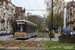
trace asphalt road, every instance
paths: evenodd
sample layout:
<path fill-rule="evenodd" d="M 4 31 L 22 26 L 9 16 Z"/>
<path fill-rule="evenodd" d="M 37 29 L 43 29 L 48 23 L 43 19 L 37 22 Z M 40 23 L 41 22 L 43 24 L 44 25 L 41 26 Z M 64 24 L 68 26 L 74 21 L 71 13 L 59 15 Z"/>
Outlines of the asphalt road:
<path fill-rule="evenodd" d="M 0 40 L 6 41 L 7 40 L 17 40 L 14 38 L 9 38 L 14 36 L 12 35 L 6 35 L 4 36 L 0 36 Z M 52 38 L 52 41 L 58 41 L 58 39 L 59 41 L 58 36 L 60 36 L 60 35 L 56 33 L 55 36 L 55 38 Z M 43 38 L 36 38 L 35 41 L 39 41 Z M 44 41 L 50 40 L 49 36 L 48 38 L 44 38 Z M 25 39 L 25 41 L 29 41 L 35 38 L 31 38 L 29 39 Z M 21 40 L 20 38 L 19 40 Z"/>

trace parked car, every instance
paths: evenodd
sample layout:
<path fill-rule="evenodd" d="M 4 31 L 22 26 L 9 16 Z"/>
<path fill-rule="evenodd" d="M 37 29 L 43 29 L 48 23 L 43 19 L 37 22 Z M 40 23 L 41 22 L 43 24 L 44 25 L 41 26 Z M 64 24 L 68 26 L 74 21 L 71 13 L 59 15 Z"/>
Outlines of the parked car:
<path fill-rule="evenodd" d="M 72 34 L 72 36 L 75 36 L 75 31 L 73 31 Z"/>
<path fill-rule="evenodd" d="M 61 35 L 66 36 L 71 36 L 71 32 L 72 33 L 70 28 L 63 28 L 62 33 Z"/>
<path fill-rule="evenodd" d="M 0 30 L 0 35 L 4 35 L 5 34 L 1 31 Z"/>
<path fill-rule="evenodd" d="M 71 31 L 71 35 L 73 35 L 73 31 Z"/>
<path fill-rule="evenodd" d="M 6 33 L 6 31 L 0 31 L 0 35 L 5 35 Z"/>
<path fill-rule="evenodd" d="M 7 34 L 6 33 L 6 31 L 2 31 L 3 35 Z"/>
<path fill-rule="evenodd" d="M 10 30 L 6 30 L 6 34 L 11 34 L 11 31 Z"/>

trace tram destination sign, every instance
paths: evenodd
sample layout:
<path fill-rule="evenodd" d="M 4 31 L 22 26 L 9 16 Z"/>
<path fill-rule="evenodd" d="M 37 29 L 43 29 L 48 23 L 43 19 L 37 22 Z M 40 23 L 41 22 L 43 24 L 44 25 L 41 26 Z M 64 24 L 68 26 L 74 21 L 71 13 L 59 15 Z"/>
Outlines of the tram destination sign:
<path fill-rule="evenodd" d="M 26 24 L 23 22 L 17 22 L 17 24 Z"/>

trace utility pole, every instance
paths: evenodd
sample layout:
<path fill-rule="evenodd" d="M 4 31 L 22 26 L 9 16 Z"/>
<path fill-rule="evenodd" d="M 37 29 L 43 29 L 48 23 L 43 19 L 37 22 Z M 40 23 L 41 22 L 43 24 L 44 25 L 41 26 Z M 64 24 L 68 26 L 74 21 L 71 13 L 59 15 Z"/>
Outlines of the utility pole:
<path fill-rule="evenodd" d="M 29 19 L 29 13 L 28 11 L 27 15 L 28 21 Z"/>
<path fill-rule="evenodd" d="M 30 19 L 30 15 L 33 14 L 28 12 L 27 15 L 29 21 Z"/>
<path fill-rule="evenodd" d="M 50 39 L 50 41 L 53 33 L 53 0 L 52 1 L 52 3 L 51 8 L 52 6 L 51 13 L 51 28 Z"/>

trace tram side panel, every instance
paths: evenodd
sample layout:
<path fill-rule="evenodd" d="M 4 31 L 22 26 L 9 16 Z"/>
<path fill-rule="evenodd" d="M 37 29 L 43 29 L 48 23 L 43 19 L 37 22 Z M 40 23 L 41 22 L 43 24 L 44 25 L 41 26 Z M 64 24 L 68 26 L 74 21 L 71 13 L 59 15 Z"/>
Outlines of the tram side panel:
<path fill-rule="evenodd" d="M 32 37 L 33 36 L 37 35 L 36 28 L 35 26 L 27 24 L 27 30 L 28 36 Z"/>
<path fill-rule="evenodd" d="M 33 36 L 33 27 L 31 25 L 27 25 L 27 33 L 29 38 Z"/>

